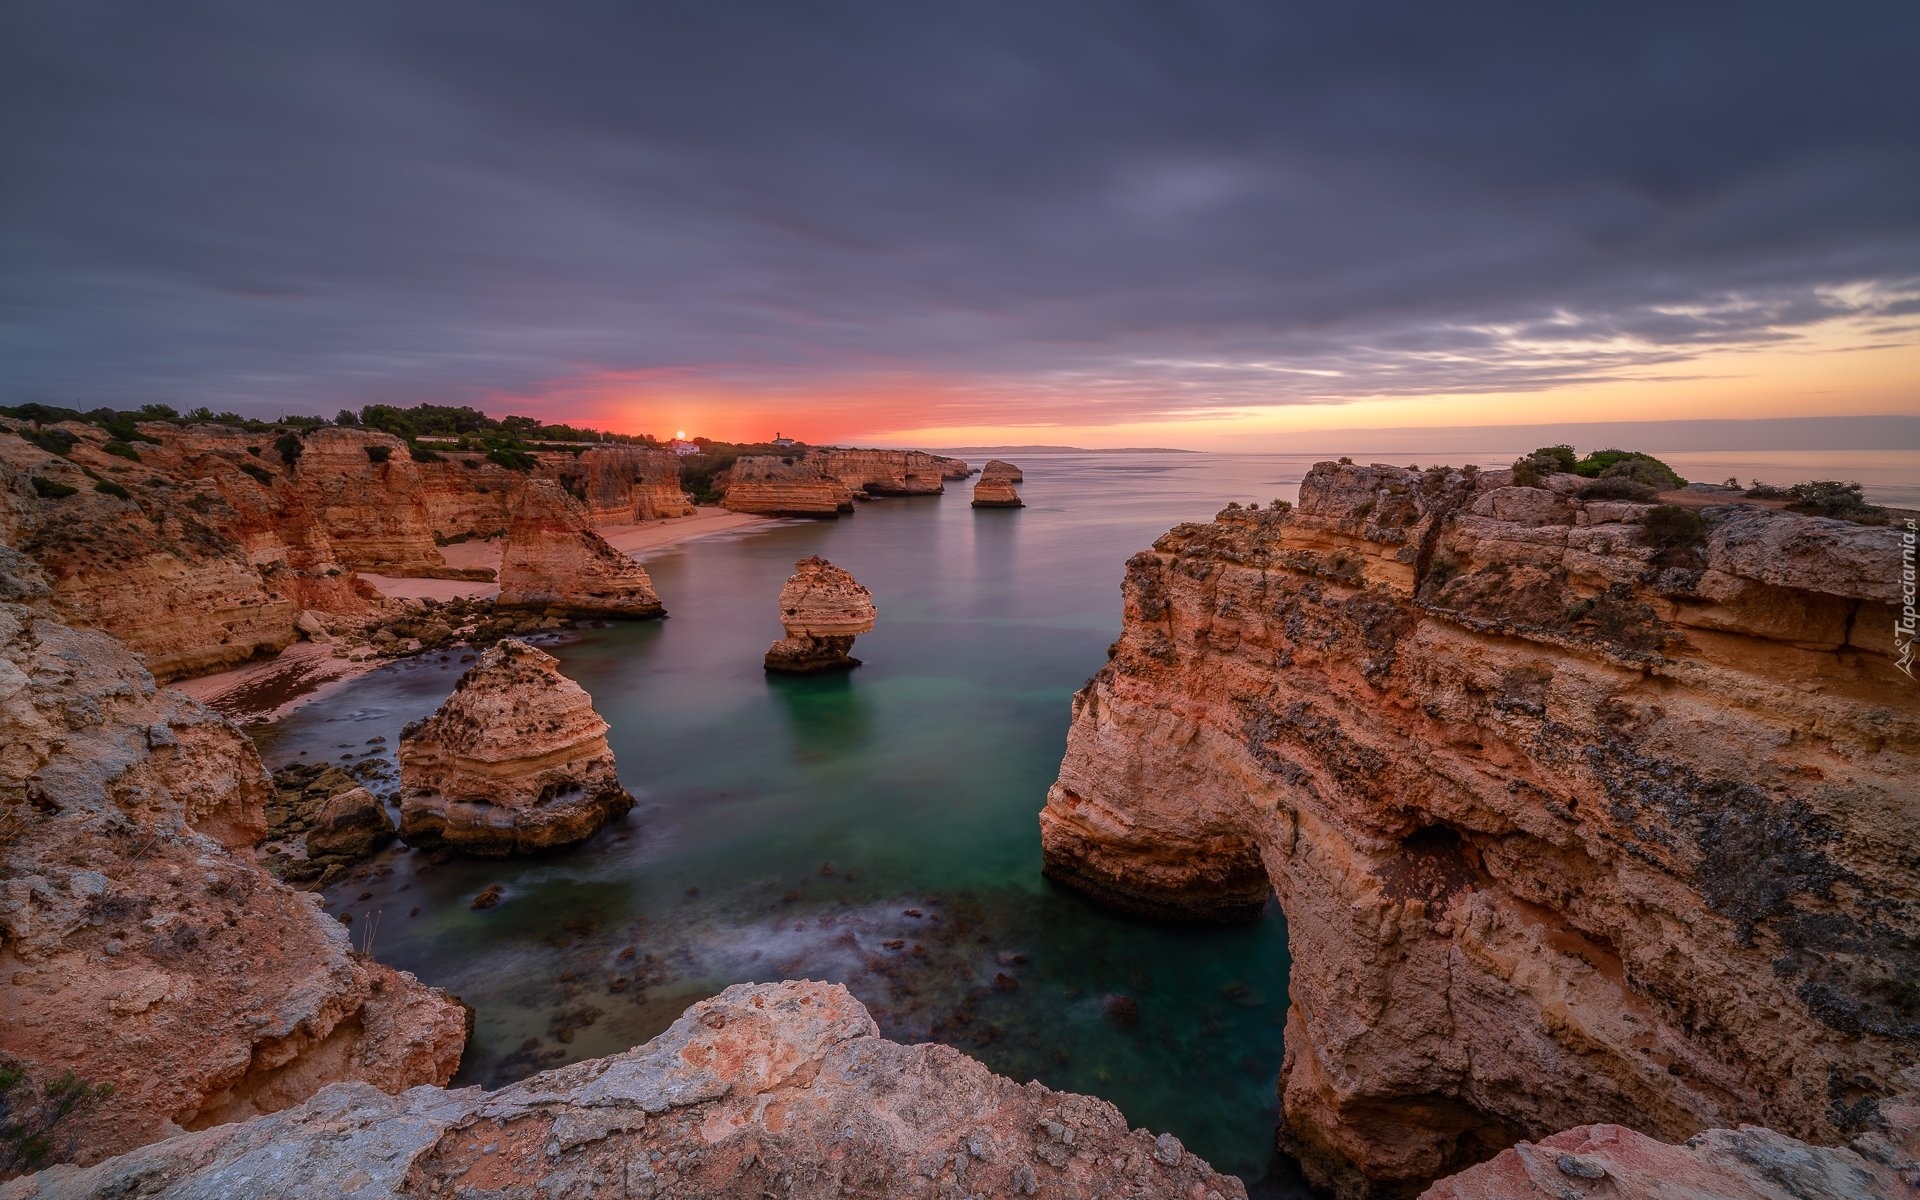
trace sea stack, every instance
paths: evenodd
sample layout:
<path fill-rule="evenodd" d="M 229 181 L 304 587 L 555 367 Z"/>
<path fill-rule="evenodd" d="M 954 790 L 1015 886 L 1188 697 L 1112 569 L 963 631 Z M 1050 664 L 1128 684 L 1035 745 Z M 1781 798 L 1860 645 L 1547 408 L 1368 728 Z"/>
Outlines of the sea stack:
<path fill-rule="evenodd" d="M 490 648 L 459 681 L 454 692 L 430 718 L 405 732 L 401 744 L 401 838 L 416 846 L 445 845 L 470 854 L 496 857 L 560 849 L 582 842 L 608 820 L 632 808 L 633 798 L 619 785 L 614 758 L 604 737 L 608 728 L 581 687 L 560 673 L 556 658 L 511 638 Z"/>
<path fill-rule="evenodd" d="M 860 664 L 849 653 L 857 635 L 872 630 L 876 614 L 870 591 L 856 582 L 848 572 L 815 555 L 796 562 L 796 570 L 783 587 L 780 598 L 781 619 L 787 636 L 773 643 L 765 657 L 766 670 L 787 673 L 808 673 L 848 669 Z"/>
<path fill-rule="evenodd" d="M 1023 474 L 1017 466 L 1000 460 L 991 460 L 986 464 L 973 491 L 972 506 L 976 508 L 1015 508 L 1024 506 L 1014 485 L 1023 481 Z"/>
<path fill-rule="evenodd" d="M 584 509 L 555 480 L 531 479 L 526 483 L 507 531 L 499 573 L 500 593 L 496 605 L 504 609 L 537 609 L 554 616 L 647 619 L 666 615 L 644 566 L 614 548 L 588 526 Z"/>

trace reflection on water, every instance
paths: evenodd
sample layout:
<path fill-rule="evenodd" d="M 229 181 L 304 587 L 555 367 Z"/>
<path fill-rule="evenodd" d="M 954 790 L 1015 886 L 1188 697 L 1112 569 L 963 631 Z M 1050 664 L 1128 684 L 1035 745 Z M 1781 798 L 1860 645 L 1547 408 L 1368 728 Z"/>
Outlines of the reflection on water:
<path fill-rule="evenodd" d="M 432 863 L 400 848 L 328 894 L 334 911 L 381 914 L 378 955 L 460 995 L 477 1009 L 477 1028 L 460 1081 L 498 1084 L 555 1063 L 627 1048 L 657 1034 L 690 1002 L 739 981 L 805 977 L 846 982 L 895 1039 L 935 1039 L 969 1051 L 999 1072 L 1113 1100 L 1134 1125 L 1172 1131 L 1219 1167 L 1255 1181 L 1269 1173 L 1289 967 L 1278 909 L 1250 928 L 1169 931 L 1100 910 L 1040 879 L 1036 815 L 1060 761 L 1073 693 L 1101 664 L 1119 626 L 1124 561 L 1180 520 L 1205 519 L 1226 503 L 1291 498 L 1313 456 L 1035 455 L 1023 458 L 1025 510 L 971 510 L 965 485 L 939 498 L 875 501 L 844 522 L 779 524 L 651 553 L 646 564 L 672 615 L 666 622 L 593 626 L 548 646 L 596 701 L 636 808 L 586 845 L 553 859 Z M 466 663 L 451 655 L 387 667 L 296 713 L 267 735 L 269 761 L 354 757 L 440 702 Z M 866 665 L 843 675 L 769 679 L 760 664 L 780 630 L 775 600 L 796 559 L 816 552 L 847 568 L 874 593 L 880 618 L 855 649 Z M 470 898 L 496 882 L 505 892 L 497 908 L 476 913 Z M 1790 464 L 1745 464 L 1740 473 L 1786 478 Z M 1487 466 L 1512 461 L 1510 450 L 1470 458 Z"/>

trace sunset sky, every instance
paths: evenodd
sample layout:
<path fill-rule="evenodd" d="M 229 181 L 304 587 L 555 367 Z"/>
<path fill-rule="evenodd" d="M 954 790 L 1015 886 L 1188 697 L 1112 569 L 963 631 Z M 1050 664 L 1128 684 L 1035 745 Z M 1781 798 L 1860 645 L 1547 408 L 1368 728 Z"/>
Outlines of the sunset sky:
<path fill-rule="evenodd" d="M 129 407 L 154 401 L 263 415 L 433 400 L 633 431 L 932 446 L 1013 442 L 1282 450 L 1331 429 L 1623 420 L 1920 413 L 1920 5 L 1909 3 L 1683 5 L 1158 3 L 506 3 L 495 0 L 132 3 L 19 0 L 0 19 L 0 402 Z"/>

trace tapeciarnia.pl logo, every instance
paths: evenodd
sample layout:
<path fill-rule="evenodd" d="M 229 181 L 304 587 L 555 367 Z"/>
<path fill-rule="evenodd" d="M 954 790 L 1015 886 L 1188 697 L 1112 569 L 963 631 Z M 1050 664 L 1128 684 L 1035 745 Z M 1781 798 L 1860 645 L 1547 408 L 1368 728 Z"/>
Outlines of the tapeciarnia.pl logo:
<path fill-rule="evenodd" d="M 1911 679 L 1915 678 L 1914 672 L 1917 638 L 1920 615 L 1916 613 L 1916 542 L 1920 540 L 1920 527 L 1914 518 L 1905 520 L 1903 532 L 1902 567 L 1901 582 L 1902 608 L 1895 620 L 1894 644 L 1897 656 L 1895 665 Z"/>

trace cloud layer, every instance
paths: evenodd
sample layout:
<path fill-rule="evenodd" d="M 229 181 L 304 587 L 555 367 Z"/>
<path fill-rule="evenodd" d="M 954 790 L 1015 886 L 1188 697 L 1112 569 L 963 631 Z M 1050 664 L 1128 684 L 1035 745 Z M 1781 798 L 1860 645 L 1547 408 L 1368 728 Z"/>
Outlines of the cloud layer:
<path fill-rule="evenodd" d="M 164 401 L 262 412 L 427 399 L 536 408 L 597 388 L 822 393 L 892 379 L 890 396 L 944 427 L 1039 419 L 1088 424 L 1357 397 L 1542 390 L 1633 372 L 1677 378 L 1705 351 L 1774 344 L 1842 319 L 1858 343 L 1914 341 L 1920 310 L 1920 109 L 1910 80 L 1920 12 L 1912 3 L 1688 5 L 1143 3 L 753 4 L 338 0 L 320 5 L 22 0 L 0 18 L 0 396 L 89 405 Z"/>

